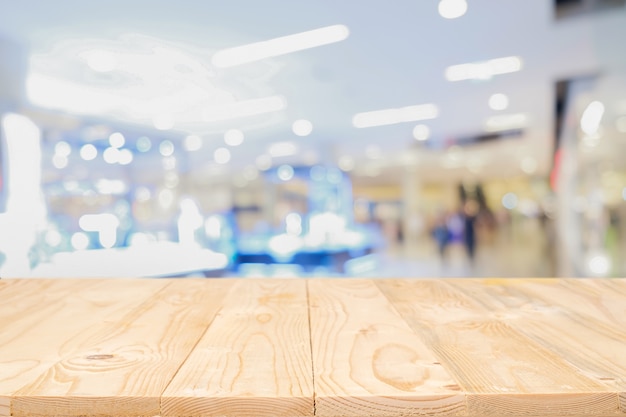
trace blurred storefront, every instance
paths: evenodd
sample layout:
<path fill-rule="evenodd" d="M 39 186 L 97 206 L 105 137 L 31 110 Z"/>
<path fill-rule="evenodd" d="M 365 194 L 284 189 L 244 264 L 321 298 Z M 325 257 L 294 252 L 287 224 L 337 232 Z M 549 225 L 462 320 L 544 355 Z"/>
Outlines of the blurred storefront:
<path fill-rule="evenodd" d="M 522 276 L 615 277 L 626 275 L 626 162 L 626 64 L 621 48 L 626 10 L 620 1 L 606 10 L 587 1 L 578 7 L 557 5 L 554 17 L 550 7 L 519 2 L 520 13 L 541 12 L 542 30 L 554 37 L 551 56 L 521 42 L 513 43 L 526 54 L 473 62 L 464 48 L 458 56 L 469 64 L 443 66 L 435 79 L 446 86 L 412 92 L 413 96 L 441 93 L 449 104 L 394 105 L 399 89 L 382 84 L 372 89 L 390 110 L 355 113 L 335 120 L 336 112 L 369 98 L 345 78 L 339 89 L 325 58 L 318 62 L 277 61 L 224 73 L 203 61 L 205 50 L 131 33 L 87 48 L 80 38 L 57 42 L 46 53 L 32 54 L 20 44 L 0 38 L 0 276 L 380 276 Z M 320 109 L 336 99 L 321 132 L 297 110 L 286 109 L 285 95 L 305 90 L 307 103 L 293 102 L 310 111 L 309 97 L 317 97 Z M 114 45 L 125 62 L 114 72 L 111 57 L 93 52 Z M 67 65 L 69 74 L 89 87 L 83 90 L 69 80 L 54 84 Z M 531 82 L 522 88 L 506 74 L 526 71 Z M 318 83 L 311 87 L 294 75 L 304 67 Z M 376 67 L 378 72 L 413 64 L 399 61 Z M 290 80 L 273 92 L 277 73 Z M 180 117 L 178 128 L 162 108 L 170 109 Z M 347 39 L 346 27 L 335 25 L 340 31 L 340 41 Z M 532 97 L 548 91 L 546 100 L 535 102 Z M 559 66 L 560 60 L 572 63 L 572 69 Z M 237 123 L 236 112 L 242 112 L 245 122 Z M 198 105 L 212 104 L 200 115 Z M 486 34 L 481 46 L 497 35 Z M 391 113 L 392 121 L 375 120 Z"/>

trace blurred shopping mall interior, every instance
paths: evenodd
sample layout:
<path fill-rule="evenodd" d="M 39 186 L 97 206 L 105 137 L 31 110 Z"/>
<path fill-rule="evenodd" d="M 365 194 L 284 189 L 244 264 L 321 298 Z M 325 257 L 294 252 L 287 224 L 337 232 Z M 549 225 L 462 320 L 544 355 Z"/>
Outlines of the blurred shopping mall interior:
<path fill-rule="evenodd" d="M 71 0 L 0 0 L 0 277 L 337 277 L 626 277 L 626 0 L 345 0 L 205 0 L 113 0 L 98 2 Z"/>

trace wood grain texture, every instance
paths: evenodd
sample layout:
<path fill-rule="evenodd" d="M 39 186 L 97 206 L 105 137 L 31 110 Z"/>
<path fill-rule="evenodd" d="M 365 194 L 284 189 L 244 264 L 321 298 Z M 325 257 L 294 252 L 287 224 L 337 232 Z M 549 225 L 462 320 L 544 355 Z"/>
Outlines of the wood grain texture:
<path fill-rule="evenodd" d="M 626 293 L 619 288 L 619 281 L 612 280 L 580 279 L 559 280 L 553 279 L 508 280 L 496 286 L 490 285 L 488 280 L 448 281 L 448 283 L 489 307 L 502 320 L 560 357 L 574 367 L 580 373 L 621 393 L 621 409 L 624 413 L 624 393 L 626 393 L 626 326 L 622 325 L 626 315 Z"/>
<path fill-rule="evenodd" d="M 74 338 L 91 328 L 94 323 L 104 320 L 117 310 L 123 312 L 137 303 L 138 296 L 149 297 L 165 285 L 161 282 L 140 283 L 137 279 L 128 283 L 128 291 L 113 297 L 105 291 L 111 285 L 108 281 L 98 280 L 48 280 L 29 279 L 15 281 L 1 292 L 0 315 L 0 411 L 8 415 L 10 411 L 11 398 L 19 389 L 39 376 L 67 353 L 67 348 Z"/>
<path fill-rule="evenodd" d="M 13 416 L 78 416 L 89 415 L 150 416 L 160 414 L 160 395 L 205 330 L 219 308 L 224 294 L 233 282 L 197 280 L 119 280 L 105 282 L 107 287 L 100 287 L 98 295 L 100 302 L 90 308 L 83 306 L 81 316 L 67 321 L 78 320 L 84 325 L 81 333 L 65 332 L 67 325 L 57 319 L 56 331 L 71 337 L 53 352 L 58 358 L 47 370 L 13 394 L 11 407 Z"/>
<path fill-rule="evenodd" d="M 612 415 L 619 413 L 617 393 L 609 387 L 580 373 L 578 369 L 555 352 L 519 331 L 507 322 L 506 309 L 493 309 L 493 303 L 507 305 L 511 300 L 503 296 L 472 297 L 457 289 L 450 281 L 400 280 L 385 280 L 377 282 L 381 289 L 394 304 L 414 330 L 422 335 L 437 354 L 467 395 L 467 411 L 469 415 L 484 416 L 538 416 L 553 415 L 570 416 L 587 414 Z M 459 286 L 464 288 L 472 282 L 459 282 Z M 492 288 L 501 288 L 499 283 Z"/>
<path fill-rule="evenodd" d="M 0 417 L 76 417 L 83 416 L 152 417 L 359 417 L 461 416 L 468 417 L 626 417 L 626 279 L 369 279 L 336 278 L 328 279 L 112 279 L 0 280 Z"/>
<path fill-rule="evenodd" d="M 316 415 L 323 416 L 454 415 L 463 413 L 465 408 L 464 396 L 459 392 L 460 388 L 441 365 L 438 358 L 423 343 L 398 314 L 371 280 L 333 280 L 313 280 L 308 282 L 311 314 L 311 329 L 316 398 Z"/>
<path fill-rule="evenodd" d="M 230 416 L 234 417 L 295 416 L 313 416 L 313 393 L 306 285 L 303 280 L 240 280 L 228 295 L 221 311 L 164 393 L 162 401 L 162 416 Z"/>

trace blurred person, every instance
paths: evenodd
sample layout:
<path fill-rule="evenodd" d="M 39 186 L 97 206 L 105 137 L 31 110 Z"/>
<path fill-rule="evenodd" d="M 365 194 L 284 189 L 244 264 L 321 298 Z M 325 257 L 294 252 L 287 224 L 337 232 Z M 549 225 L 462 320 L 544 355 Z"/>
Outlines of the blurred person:
<path fill-rule="evenodd" d="M 475 258 L 476 244 L 476 222 L 479 206 L 477 202 L 473 200 L 467 200 L 463 206 L 462 214 L 463 216 L 463 242 L 470 262 L 473 263 Z"/>
<path fill-rule="evenodd" d="M 450 231 L 448 227 L 448 221 L 447 217 L 445 213 L 440 213 L 437 217 L 431 231 L 433 237 L 437 243 L 438 251 L 441 260 L 445 263 L 446 257 L 446 249 L 450 242 L 451 235 Z"/>

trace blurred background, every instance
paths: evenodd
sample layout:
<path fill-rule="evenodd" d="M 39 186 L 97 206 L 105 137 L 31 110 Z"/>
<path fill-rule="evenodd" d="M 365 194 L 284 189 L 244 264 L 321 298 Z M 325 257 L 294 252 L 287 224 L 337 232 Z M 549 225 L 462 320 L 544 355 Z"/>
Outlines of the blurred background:
<path fill-rule="evenodd" d="M 459 276 L 613 277 L 626 275 L 626 95 L 626 8 L 624 0 L 373 0 L 345 1 L 317 0 L 147 1 L 0 0 L 0 277 L 194 276 L 297 277 L 320 276 L 416 277 Z"/>

